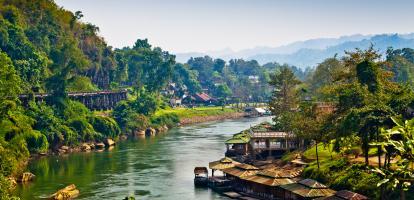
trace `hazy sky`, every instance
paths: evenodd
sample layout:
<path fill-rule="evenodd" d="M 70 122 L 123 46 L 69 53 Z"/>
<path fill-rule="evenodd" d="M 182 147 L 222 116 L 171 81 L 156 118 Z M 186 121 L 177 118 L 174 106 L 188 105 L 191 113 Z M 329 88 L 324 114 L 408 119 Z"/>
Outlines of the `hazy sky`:
<path fill-rule="evenodd" d="M 54 0 L 61 6 L 72 11 L 82 11 L 84 15 L 83 21 L 92 23 L 99 26 L 101 34 L 111 46 L 120 47 L 133 45 L 137 38 L 148 38 L 151 44 L 175 53 L 184 52 L 218 50 L 229 48 L 236 50 L 251 48 L 258 46 L 277 46 L 296 41 L 322 37 L 336 37 L 353 34 L 400 33 L 414 32 L 414 1 L 410 0 L 289 0 L 282 1 L 278 0 Z"/>

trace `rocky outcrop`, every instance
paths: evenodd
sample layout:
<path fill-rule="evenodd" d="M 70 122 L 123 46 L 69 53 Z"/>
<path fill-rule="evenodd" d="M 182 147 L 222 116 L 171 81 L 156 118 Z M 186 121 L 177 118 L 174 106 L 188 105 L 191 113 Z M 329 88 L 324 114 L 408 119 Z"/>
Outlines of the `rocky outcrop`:
<path fill-rule="evenodd" d="M 134 131 L 133 135 L 134 133 L 134 137 L 138 137 L 145 136 L 146 135 L 146 131 L 144 130 L 138 130 Z"/>
<path fill-rule="evenodd" d="M 86 143 L 83 143 L 81 146 L 81 150 L 85 152 L 91 151 L 91 149 L 92 149 L 90 145 Z"/>
<path fill-rule="evenodd" d="M 108 138 L 104 140 L 104 144 L 108 147 L 115 145 L 115 143 L 112 139 Z"/>
<path fill-rule="evenodd" d="M 156 130 L 150 127 L 151 128 L 147 128 L 145 132 L 145 135 L 148 136 L 155 136 L 156 134 Z"/>
<path fill-rule="evenodd" d="M 26 173 L 23 173 L 19 179 L 18 180 L 18 181 L 23 183 L 32 181 L 35 177 L 35 175 L 29 172 L 24 172 Z"/>
<path fill-rule="evenodd" d="M 79 191 L 74 184 L 72 184 L 64 188 L 57 191 L 56 193 L 52 194 L 51 198 L 49 199 L 58 200 L 66 200 L 75 198 L 79 195 Z"/>
<path fill-rule="evenodd" d="M 97 149 L 101 149 L 105 148 L 105 144 L 102 142 L 98 142 L 100 143 L 95 143 L 96 150 Z"/>
<path fill-rule="evenodd" d="M 8 179 L 10 183 L 12 189 L 13 187 L 13 189 L 17 186 L 17 182 L 15 178 L 13 177 L 9 177 Z"/>

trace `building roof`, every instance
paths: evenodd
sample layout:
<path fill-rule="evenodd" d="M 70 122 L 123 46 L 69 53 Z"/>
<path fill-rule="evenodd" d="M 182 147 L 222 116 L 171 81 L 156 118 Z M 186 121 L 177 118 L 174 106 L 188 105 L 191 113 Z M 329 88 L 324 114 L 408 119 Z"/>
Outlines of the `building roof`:
<path fill-rule="evenodd" d="M 266 176 L 264 176 L 258 173 L 258 174 L 252 176 L 242 177 L 242 179 L 248 181 L 253 182 L 264 185 L 271 186 L 277 186 L 289 184 L 294 183 L 294 181 L 288 178 L 274 178 Z"/>
<path fill-rule="evenodd" d="M 198 175 L 199 174 L 208 174 L 208 171 L 206 167 L 195 167 L 194 172 L 194 174 Z"/>
<path fill-rule="evenodd" d="M 262 108 L 255 108 L 256 112 L 261 113 L 267 113 L 265 112 L 267 111 Z"/>
<path fill-rule="evenodd" d="M 317 189 L 321 189 L 328 188 L 328 187 L 312 179 L 305 179 L 298 182 L 299 183 L 306 186 L 310 188 Z"/>
<path fill-rule="evenodd" d="M 284 189 L 302 197 L 309 198 L 313 198 L 329 196 L 333 195 L 335 192 L 334 190 L 327 188 L 312 188 L 302 184 L 298 183 L 292 183 L 294 184 L 281 185 L 280 187 Z"/>
<path fill-rule="evenodd" d="M 203 92 L 201 93 L 197 93 L 196 92 L 195 97 L 197 100 L 206 102 L 211 100 L 211 97 L 205 93 Z"/>
<path fill-rule="evenodd" d="M 230 158 L 226 157 L 216 161 L 210 162 L 209 164 L 209 168 L 212 169 L 217 170 L 221 170 L 233 167 L 235 167 L 236 164 L 240 164 L 241 163 L 237 162 Z"/>
<path fill-rule="evenodd" d="M 241 132 L 236 134 L 231 137 L 233 138 L 227 140 L 225 143 L 228 144 L 244 144 L 249 142 L 250 140 L 250 135 L 245 132 Z"/>
<path fill-rule="evenodd" d="M 322 199 L 327 200 L 368 200 L 368 197 L 365 196 L 351 191 L 346 190 L 342 190 L 337 192 L 336 191 L 335 195 L 324 198 Z"/>
<path fill-rule="evenodd" d="M 266 176 L 272 178 L 293 178 L 299 176 L 301 172 L 301 170 L 295 170 L 277 169 L 266 169 L 258 172 L 259 175 Z"/>
<path fill-rule="evenodd" d="M 224 169 L 222 171 L 227 174 L 241 178 L 242 177 L 250 176 L 255 175 L 258 171 L 259 170 L 258 168 L 251 165 L 245 164 L 236 164 L 235 167 Z"/>
<path fill-rule="evenodd" d="M 289 134 L 285 132 L 255 132 L 251 131 L 250 134 L 251 138 L 284 138 L 291 135 L 292 134 Z"/>

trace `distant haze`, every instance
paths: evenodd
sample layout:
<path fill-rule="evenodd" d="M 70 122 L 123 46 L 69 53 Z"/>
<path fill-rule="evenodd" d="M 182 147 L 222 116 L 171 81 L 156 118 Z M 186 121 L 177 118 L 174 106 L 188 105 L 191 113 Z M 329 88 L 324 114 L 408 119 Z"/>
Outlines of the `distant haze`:
<path fill-rule="evenodd" d="M 148 38 L 150 43 L 174 53 L 220 51 L 224 53 L 257 47 L 274 47 L 288 44 L 293 42 L 316 38 L 337 38 L 344 35 L 351 35 L 360 34 L 367 35 L 383 33 L 407 33 L 414 32 L 414 0 L 396 0 L 392 1 L 382 0 L 351 0 L 343 1 L 321 0 L 297 0 L 287 1 L 265 0 L 178 0 L 171 1 L 163 0 L 56 0 L 57 4 L 71 11 L 82 11 L 84 15 L 83 21 L 99 26 L 101 35 L 105 38 L 109 45 L 116 47 L 131 46 L 139 38 Z"/>

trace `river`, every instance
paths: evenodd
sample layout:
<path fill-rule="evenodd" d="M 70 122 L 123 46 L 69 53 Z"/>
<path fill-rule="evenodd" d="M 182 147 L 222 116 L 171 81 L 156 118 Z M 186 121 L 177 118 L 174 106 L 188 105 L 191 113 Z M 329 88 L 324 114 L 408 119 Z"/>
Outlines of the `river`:
<path fill-rule="evenodd" d="M 36 175 L 35 180 L 31 183 L 18 186 L 16 193 L 23 199 L 41 199 L 70 184 L 75 184 L 80 191 L 80 195 L 77 199 L 99 200 L 108 199 L 122 199 L 127 196 L 134 196 L 138 199 L 162 199 L 185 200 L 195 199 L 199 200 L 226 199 L 208 189 L 194 188 L 193 183 L 193 170 L 195 166 L 208 166 L 208 162 L 220 159 L 224 156 L 225 146 L 223 142 L 234 134 L 261 122 L 270 120 L 269 116 L 260 118 L 246 118 L 205 123 L 186 126 L 172 129 L 164 134 L 153 137 L 138 139 L 132 139 L 118 143 L 113 149 L 100 152 L 76 153 L 60 156 L 50 156 L 31 161 L 27 169 Z"/>

